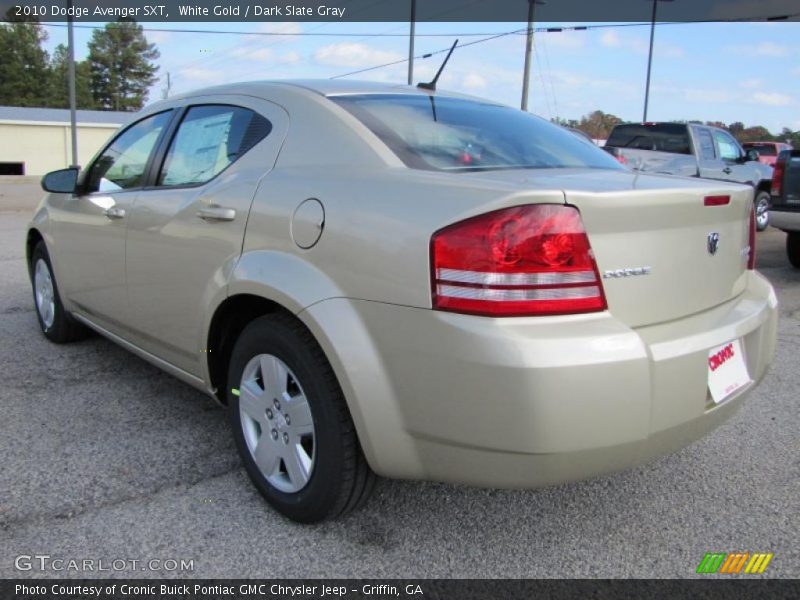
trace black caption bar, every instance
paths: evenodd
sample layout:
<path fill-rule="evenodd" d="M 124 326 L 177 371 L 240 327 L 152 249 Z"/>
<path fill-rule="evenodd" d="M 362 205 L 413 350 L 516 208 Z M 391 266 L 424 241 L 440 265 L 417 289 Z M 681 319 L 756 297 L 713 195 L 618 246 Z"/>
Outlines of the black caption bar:
<path fill-rule="evenodd" d="M 123 18 L 155 22 L 239 21 L 358 22 L 407 22 L 410 17 L 412 0 L 103 0 L 73 0 L 71 9 L 68 0 L 0 0 L 0 10 L 6 19 L 50 21 L 65 21 L 70 15 L 77 21 L 111 21 Z M 685 0 L 676 2 L 658 2 L 658 20 L 664 22 L 799 20 L 800 8 L 795 0 Z M 652 15 L 652 2 L 643 0 L 553 0 L 535 4 L 536 20 L 540 22 L 650 22 Z M 416 22 L 527 22 L 529 0 L 416 0 Z"/>
<path fill-rule="evenodd" d="M 644 598 L 655 600 L 682 598 L 724 599 L 733 598 L 768 598 L 777 600 L 800 597 L 800 580 L 752 580 L 715 578 L 687 580 L 388 580 L 56 580 L 0 580 L 0 596 L 5 600 L 170 600 L 287 600 L 331 599 L 362 600 L 414 599 L 427 600 L 530 600 L 534 598 L 562 599 L 583 598 L 601 599 Z"/>

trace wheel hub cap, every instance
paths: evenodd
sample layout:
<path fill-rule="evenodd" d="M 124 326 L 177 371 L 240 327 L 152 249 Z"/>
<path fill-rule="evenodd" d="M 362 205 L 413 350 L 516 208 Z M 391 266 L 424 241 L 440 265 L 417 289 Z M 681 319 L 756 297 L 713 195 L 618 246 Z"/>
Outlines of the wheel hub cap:
<path fill-rule="evenodd" d="M 34 273 L 34 285 L 36 305 L 39 315 L 46 329 L 48 329 L 53 325 L 55 317 L 55 293 L 51 274 L 47 265 L 43 259 L 39 259 L 36 263 Z"/>
<path fill-rule="evenodd" d="M 304 391 L 298 379 L 282 360 L 270 354 L 261 354 L 250 360 L 244 369 L 239 389 L 239 411 L 245 440 L 252 457 L 262 474 L 272 486 L 285 493 L 296 493 L 307 485 L 314 467 L 316 452 L 315 434 L 312 414 Z"/>

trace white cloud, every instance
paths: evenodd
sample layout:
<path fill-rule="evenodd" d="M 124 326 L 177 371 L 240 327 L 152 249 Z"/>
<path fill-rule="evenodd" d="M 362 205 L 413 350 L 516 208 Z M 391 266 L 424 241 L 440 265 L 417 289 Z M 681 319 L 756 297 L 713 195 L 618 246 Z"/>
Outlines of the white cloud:
<path fill-rule="evenodd" d="M 678 90 L 685 100 L 690 102 L 707 103 L 730 103 L 733 99 L 733 95 L 724 90 L 720 89 L 688 88 L 683 88 Z"/>
<path fill-rule="evenodd" d="M 656 58 L 667 58 L 671 59 L 684 58 L 686 53 L 683 47 L 655 38 L 653 50 L 653 56 Z M 645 55 L 649 54 L 649 38 L 637 37 L 633 37 L 627 45 L 636 53 L 641 55 Z"/>
<path fill-rule="evenodd" d="M 164 44 L 168 42 L 172 39 L 172 33 L 165 31 L 147 31 L 145 34 L 148 42 L 158 44 Z"/>
<path fill-rule="evenodd" d="M 677 45 L 661 42 L 663 43 L 656 43 L 654 47 L 654 57 L 667 58 L 677 59 L 686 57 L 686 53 L 683 47 Z"/>
<path fill-rule="evenodd" d="M 223 78 L 223 74 L 218 71 L 196 67 L 187 67 L 179 71 L 179 75 L 183 78 L 190 81 L 204 83 L 217 83 L 221 82 Z"/>
<path fill-rule="evenodd" d="M 783 57 L 789 55 L 789 49 L 785 46 L 780 45 L 773 42 L 761 42 L 755 48 L 754 53 L 759 56 L 774 57 Z"/>
<path fill-rule="evenodd" d="M 302 26 L 296 22 L 266 22 L 258 24 L 257 32 L 267 33 L 298 34 L 303 32 Z"/>
<path fill-rule="evenodd" d="M 252 49 L 245 47 L 239 47 L 231 50 L 229 54 L 233 57 L 262 62 L 268 62 L 272 60 L 274 56 L 273 50 L 270 48 L 264 48 Z"/>
<path fill-rule="evenodd" d="M 600 41 L 603 46 L 610 47 L 618 47 L 622 44 L 618 34 L 614 30 L 610 30 L 605 32 L 602 36 Z"/>
<path fill-rule="evenodd" d="M 792 98 L 787 95 L 775 92 L 775 93 L 759 92 L 753 95 L 753 99 L 759 103 L 771 106 L 786 106 L 792 103 Z"/>
<path fill-rule="evenodd" d="M 488 84 L 487 80 L 484 77 L 477 73 L 471 72 L 466 75 L 463 80 L 462 85 L 465 88 L 473 90 L 477 90 L 486 88 Z"/>
<path fill-rule="evenodd" d="M 301 57 L 297 51 L 290 51 L 283 53 L 279 53 L 268 47 L 253 49 L 250 47 L 245 46 L 231 49 L 228 53 L 230 57 L 257 62 L 279 64 L 295 64 L 301 61 Z"/>
<path fill-rule="evenodd" d="M 746 89 L 755 89 L 763 87 L 764 83 L 762 79 L 756 78 L 752 78 L 739 82 L 739 87 Z"/>
<path fill-rule="evenodd" d="M 341 67 L 366 67 L 400 60 L 405 57 L 397 52 L 380 50 L 363 43 L 351 42 L 340 42 L 321 47 L 315 51 L 314 58 L 319 64 Z"/>
<path fill-rule="evenodd" d="M 585 46 L 586 38 L 586 32 L 565 31 L 560 32 L 555 32 L 534 34 L 534 44 L 544 43 L 549 47 L 573 50 L 580 49 Z M 520 36 L 524 41 L 526 36 Z"/>
<path fill-rule="evenodd" d="M 289 51 L 278 56 L 276 60 L 282 64 L 297 64 L 302 59 L 298 52 L 294 51 Z"/>

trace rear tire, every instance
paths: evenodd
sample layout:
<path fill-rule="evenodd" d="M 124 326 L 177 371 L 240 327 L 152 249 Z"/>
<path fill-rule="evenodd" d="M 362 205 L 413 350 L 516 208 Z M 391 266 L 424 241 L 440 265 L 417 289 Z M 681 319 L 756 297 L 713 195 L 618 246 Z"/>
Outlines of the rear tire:
<path fill-rule="evenodd" d="M 794 268 L 800 269 L 800 232 L 788 232 L 787 234 L 786 249 L 788 260 Z"/>
<path fill-rule="evenodd" d="M 52 265 L 44 241 L 39 241 L 36 245 L 31 256 L 30 269 L 36 315 L 42 331 L 49 340 L 55 343 L 66 343 L 80 340 L 86 338 L 89 334 L 89 330 L 70 316 L 64 309 L 53 272 Z"/>
<path fill-rule="evenodd" d="M 232 352 L 228 377 L 229 417 L 237 447 L 247 472 L 257 489 L 274 508 L 292 520 L 303 523 L 311 523 L 334 518 L 360 506 L 372 491 L 376 477 L 366 462 L 345 399 L 330 365 L 315 340 L 302 324 L 289 315 L 267 315 L 254 320 L 241 333 Z"/>
<path fill-rule="evenodd" d="M 762 190 L 757 193 L 754 200 L 754 204 L 756 213 L 756 226 L 758 231 L 762 231 L 766 229 L 769 223 L 770 192 Z"/>

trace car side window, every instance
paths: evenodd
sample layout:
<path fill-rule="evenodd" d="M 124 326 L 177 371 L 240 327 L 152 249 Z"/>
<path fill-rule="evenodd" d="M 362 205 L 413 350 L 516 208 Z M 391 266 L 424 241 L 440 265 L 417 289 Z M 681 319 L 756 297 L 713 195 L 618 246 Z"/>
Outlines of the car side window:
<path fill-rule="evenodd" d="M 714 141 L 710 132 L 706 129 L 699 129 L 695 129 L 700 151 L 700 157 L 704 160 L 711 160 L 715 159 Z"/>
<path fill-rule="evenodd" d="M 725 160 L 734 161 L 740 159 L 740 151 L 737 143 L 732 136 L 722 131 L 713 130 L 713 135 L 719 158 Z"/>
<path fill-rule="evenodd" d="M 165 111 L 146 118 L 129 127 L 123 132 L 107 147 L 90 168 L 85 189 L 86 193 L 99 192 L 116 192 L 143 186 L 146 165 L 162 131 L 170 119 L 171 111 Z"/>
<path fill-rule="evenodd" d="M 191 107 L 186 113 L 171 143 L 158 179 L 158 186 L 177 186 L 196 185 L 206 183 L 219 174 L 269 134 L 273 126 L 266 118 L 246 108 L 226 105 L 203 105 Z"/>

